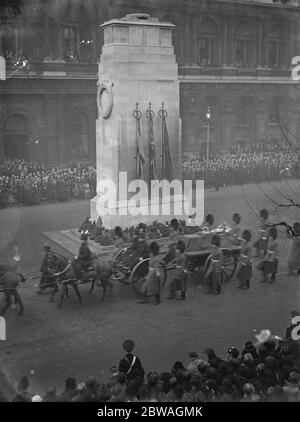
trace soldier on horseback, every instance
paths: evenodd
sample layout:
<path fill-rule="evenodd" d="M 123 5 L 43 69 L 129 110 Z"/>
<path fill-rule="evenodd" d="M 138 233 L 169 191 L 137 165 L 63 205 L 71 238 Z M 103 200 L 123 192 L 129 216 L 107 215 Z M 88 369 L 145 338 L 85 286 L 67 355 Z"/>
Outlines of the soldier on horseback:
<path fill-rule="evenodd" d="M 61 257 L 54 253 L 49 246 L 45 246 L 44 249 L 45 254 L 40 270 L 42 274 L 38 289 L 36 293 L 40 294 L 49 287 L 52 288 L 56 286 L 56 279 L 55 274 L 61 271 L 65 268 L 66 264 L 65 260 Z"/>
<path fill-rule="evenodd" d="M 10 305 L 14 306 L 18 304 L 20 309 L 19 311 L 19 315 L 22 315 L 24 311 L 24 307 L 20 296 L 17 290 L 20 281 L 25 282 L 26 281 L 24 277 L 19 268 L 17 268 L 17 262 L 11 265 L 0 265 L 0 292 L 2 291 L 4 293 L 5 303 L 4 307 L 1 312 L 0 315 L 4 315 Z M 18 257 L 14 257 L 14 261 L 19 261 Z"/>
<path fill-rule="evenodd" d="M 78 275 L 78 278 L 81 279 L 91 278 L 92 275 L 89 273 L 94 272 L 94 268 L 93 264 L 96 257 L 91 251 L 88 244 L 88 235 L 84 233 L 81 236 L 82 243 L 79 249 L 78 256 L 75 260 L 76 271 Z"/>

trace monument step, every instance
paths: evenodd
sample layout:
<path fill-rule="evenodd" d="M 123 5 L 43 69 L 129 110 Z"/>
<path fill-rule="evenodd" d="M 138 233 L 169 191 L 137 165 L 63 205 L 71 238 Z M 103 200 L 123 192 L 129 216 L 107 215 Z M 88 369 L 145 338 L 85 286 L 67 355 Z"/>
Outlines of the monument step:
<path fill-rule="evenodd" d="M 75 229 L 71 229 L 69 230 L 56 231 L 50 232 L 46 232 L 42 234 L 46 240 L 47 244 L 51 247 L 53 251 L 64 256 L 69 259 L 73 259 L 78 253 L 82 241 L 80 238 L 80 233 Z M 90 250 L 94 253 L 99 257 L 105 257 L 112 256 L 115 250 L 115 246 L 113 245 L 103 246 L 90 239 L 88 242 Z M 160 253 L 166 253 L 168 249 L 167 243 L 169 238 L 163 238 L 150 240 L 148 242 L 155 241 L 160 244 Z M 129 244 L 124 246 L 130 246 L 130 242 Z"/>

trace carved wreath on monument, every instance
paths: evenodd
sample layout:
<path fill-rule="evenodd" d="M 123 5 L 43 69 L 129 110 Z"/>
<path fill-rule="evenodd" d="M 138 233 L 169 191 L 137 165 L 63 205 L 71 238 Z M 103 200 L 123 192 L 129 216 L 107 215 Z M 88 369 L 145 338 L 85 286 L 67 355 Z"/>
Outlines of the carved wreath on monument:
<path fill-rule="evenodd" d="M 113 96 L 112 92 L 113 82 L 111 81 L 98 81 L 97 85 L 98 87 L 97 98 L 98 114 L 104 119 L 108 119 L 111 114 L 113 106 Z"/>

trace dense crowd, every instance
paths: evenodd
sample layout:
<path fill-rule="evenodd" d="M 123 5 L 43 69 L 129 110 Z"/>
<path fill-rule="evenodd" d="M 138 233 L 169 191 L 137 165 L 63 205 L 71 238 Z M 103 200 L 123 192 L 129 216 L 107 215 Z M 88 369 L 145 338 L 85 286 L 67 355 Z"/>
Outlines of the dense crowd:
<path fill-rule="evenodd" d="M 212 348 L 206 349 L 202 357 L 196 352 L 190 352 L 187 362 L 180 362 L 170 363 L 170 367 L 163 372 L 150 371 L 146 375 L 141 360 L 133 354 L 134 344 L 133 340 L 127 340 L 122 344 L 126 353 L 117 366 L 110 368 L 111 375 L 109 381 L 100 381 L 95 377 L 89 377 L 83 382 L 79 382 L 73 377 L 66 379 L 64 388 L 58 392 L 54 387 L 48 389 L 44 395 L 38 395 L 31 391 L 28 378 L 24 376 L 20 380 L 17 393 L 13 401 L 18 402 L 22 401 L 66 402 L 240 402 L 300 402 L 300 353 L 299 342 L 292 340 L 290 336 L 293 325 L 287 328 L 286 339 L 282 340 L 270 334 L 267 330 L 259 335 L 259 343 L 255 344 L 250 341 L 246 342 L 244 348 L 240 350 L 234 347 L 230 347 L 225 358 L 220 358 Z M 6 400 L 2 393 L 2 401 Z"/>
<path fill-rule="evenodd" d="M 205 180 L 205 187 L 235 185 L 239 183 L 252 183 L 277 180 L 283 177 L 299 177 L 299 152 L 293 148 L 289 147 L 283 147 L 283 148 L 264 151 L 260 149 L 237 150 L 224 154 L 219 154 L 210 159 L 207 164 L 206 158 L 198 157 L 186 159 L 183 164 L 183 177 L 186 179 L 196 179 Z"/>
<path fill-rule="evenodd" d="M 277 180 L 284 177 L 299 177 L 299 153 L 295 148 L 288 145 L 280 145 L 276 147 L 269 145 L 263 147 L 251 147 L 245 148 L 235 147 L 229 152 L 215 155 L 207 162 L 205 157 L 197 156 L 186 158 L 183 163 L 183 179 L 204 180 L 206 187 L 217 187 L 234 185 L 240 183 L 253 183 Z M 62 201 L 75 198 L 89 198 L 95 194 L 96 188 L 96 172 L 94 167 L 80 163 L 74 163 L 70 166 L 47 166 L 40 164 L 34 164 L 21 160 L 5 160 L 0 166 L 0 206 L 20 204 L 34 204 L 46 199 L 51 201 L 55 200 Z"/>
<path fill-rule="evenodd" d="M 74 163 L 69 167 L 49 166 L 33 164 L 22 160 L 5 160 L 0 167 L 0 207 L 19 204 L 37 204 L 44 200 L 55 201 L 64 201 L 77 198 L 79 199 L 90 198 L 95 195 L 96 187 L 96 176 L 95 169 L 90 166 L 82 164 Z"/>

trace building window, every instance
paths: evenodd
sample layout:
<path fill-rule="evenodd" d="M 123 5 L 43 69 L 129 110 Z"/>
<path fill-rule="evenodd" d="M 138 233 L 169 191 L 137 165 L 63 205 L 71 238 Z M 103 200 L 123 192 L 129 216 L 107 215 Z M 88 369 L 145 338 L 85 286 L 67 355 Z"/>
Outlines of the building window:
<path fill-rule="evenodd" d="M 65 60 L 70 62 L 77 61 L 78 53 L 78 32 L 76 28 L 72 27 L 65 27 L 64 30 L 64 48 Z"/>
<path fill-rule="evenodd" d="M 271 21 L 268 27 L 268 38 L 266 43 L 267 59 L 267 63 L 269 67 L 273 68 L 280 67 L 284 67 L 288 65 L 289 48 L 291 33 L 292 29 L 289 22 L 279 21 Z"/>
<path fill-rule="evenodd" d="M 253 26 L 252 22 L 246 21 L 241 21 L 236 24 L 234 30 L 234 55 L 233 60 L 235 61 L 235 65 L 241 67 L 252 67 L 255 63 L 255 42 L 256 36 L 253 30 Z"/>
<path fill-rule="evenodd" d="M 236 43 L 236 64 L 239 66 L 244 66 L 248 67 L 253 65 L 254 63 L 254 45 L 252 41 L 253 40 L 242 39 L 238 39 Z"/>
<path fill-rule="evenodd" d="M 205 66 L 210 64 L 211 62 L 211 40 L 208 38 L 201 38 L 199 41 L 199 61 L 200 65 Z"/>
<path fill-rule="evenodd" d="M 8 26 L 5 31 L 0 36 L 1 36 L 2 46 L 2 54 L 6 59 L 9 63 L 9 61 L 13 61 L 17 57 L 18 51 L 18 30 L 15 28 Z"/>
<path fill-rule="evenodd" d="M 285 43 L 278 40 L 274 41 L 269 41 L 268 46 L 268 65 L 271 67 L 277 67 L 284 66 L 286 62 L 285 57 Z"/>
<path fill-rule="evenodd" d="M 201 66 L 217 66 L 220 64 L 219 49 L 219 39 L 216 24 L 210 19 L 200 23 L 197 27 L 196 33 L 197 41 L 196 43 L 197 47 L 196 57 L 197 63 Z"/>

